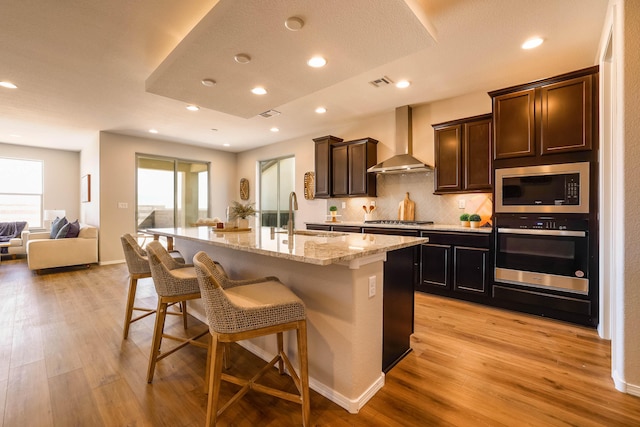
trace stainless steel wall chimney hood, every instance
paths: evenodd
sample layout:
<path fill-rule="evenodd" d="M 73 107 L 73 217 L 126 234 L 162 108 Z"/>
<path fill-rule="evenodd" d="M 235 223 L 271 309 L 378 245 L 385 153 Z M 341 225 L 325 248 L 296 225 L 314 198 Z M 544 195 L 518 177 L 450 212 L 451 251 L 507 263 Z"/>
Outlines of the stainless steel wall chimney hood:
<path fill-rule="evenodd" d="M 410 106 L 396 107 L 396 120 L 395 118 L 396 134 L 395 144 L 396 148 L 396 155 L 369 168 L 366 172 L 383 173 L 396 173 L 421 172 L 433 170 L 433 167 L 412 156 L 412 115 Z"/>

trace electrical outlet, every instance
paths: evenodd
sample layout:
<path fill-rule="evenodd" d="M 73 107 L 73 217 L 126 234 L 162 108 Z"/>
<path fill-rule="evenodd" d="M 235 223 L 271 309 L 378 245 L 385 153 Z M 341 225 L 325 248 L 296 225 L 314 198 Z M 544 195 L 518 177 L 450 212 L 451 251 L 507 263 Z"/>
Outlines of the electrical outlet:
<path fill-rule="evenodd" d="M 120 209 L 124 209 L 128 208 L 128 203 L 124 202 L 118 202 L 118 208 Z"/>
<path fill-rule="evenodd" d="M 458 200 L 458 208 L 461 209 L 465 209 L 466 205 L 466 201 L 465 199 L 462 199 Z"/>
<path fill-rule="evenodd" d="M 346 202 L 342 202 L 341 207 L 342 205 L 342 209 L 345 209 L 346 207 Z"/>
<path fill-rule="evenodd" d="M 372 201 L 370 201 L 369 205 L 375 207 L 376 205 L 376 201 L 374 200 Z"/>
<path fill-rule="evenodd" d="M 370 276 L 369 279 L 368 293 L 368 297 L 371 298 L 375 296 L 376 292 L 376 276 Z"/>

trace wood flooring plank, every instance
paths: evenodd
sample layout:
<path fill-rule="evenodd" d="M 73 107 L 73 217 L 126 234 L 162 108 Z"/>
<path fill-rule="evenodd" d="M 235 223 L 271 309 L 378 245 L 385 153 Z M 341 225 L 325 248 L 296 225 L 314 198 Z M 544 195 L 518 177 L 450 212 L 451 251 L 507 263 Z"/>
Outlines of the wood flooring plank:
<path fill-rule="evenodd" d="M 46 369 L 44 360 L 39 360 L 34 362 L 12 367 L 8 379 L 4 418 L 4 426 L 31 426 L 46 427 L 54 425 L 51 407 L 51 401 L 46 376 Z"/>
<path fill-rule="evenodd" d="M 105 426 L 100 415 L 99 408 L 93 397 L 92 391 L 85 377 L 83 369 L 81 368 L 57 375 L 49 378 L 48 382 L 51 399 L 52 415 L 56 425 L 65 426 L 89 426 L 96 427 Z"/>

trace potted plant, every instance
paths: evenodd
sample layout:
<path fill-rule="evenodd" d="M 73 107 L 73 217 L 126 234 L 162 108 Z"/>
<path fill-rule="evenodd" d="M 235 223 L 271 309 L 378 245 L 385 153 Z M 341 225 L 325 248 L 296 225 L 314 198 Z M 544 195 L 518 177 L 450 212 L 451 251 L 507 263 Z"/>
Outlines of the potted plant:
<path fill-rule="evenodd" d="M 465 227 L 469 227 L 470 223 L 469 222 L 469 216 L 471 216 L 467 213 L 464 213 L 460 215 L 460 225 Z"/>
<path fill-rule="evenodd" d="M 331 221 L 334 222 L 336 222 L 337 218 L 337 207 L 335 206 L 330 206 L 329 209 L 331 217 Z"/>
<path fill-rule="evenodd" d="M 242 204 L 236 201 L 232 201 L 232 205 L 229 209 L 229 220 L 237 220 L 237 228 L 248 228 L 248 217 L 255 216 L 257 212 L 254 207 L 252 203 Z"/>
<path fill-rule="evenodd" d="M 470 222 L 471 228 L 478 228 L 480 225 L 481 218 L 480 215 L 476 214 L 473 214 L 469 216 L 469 220 Z"/>

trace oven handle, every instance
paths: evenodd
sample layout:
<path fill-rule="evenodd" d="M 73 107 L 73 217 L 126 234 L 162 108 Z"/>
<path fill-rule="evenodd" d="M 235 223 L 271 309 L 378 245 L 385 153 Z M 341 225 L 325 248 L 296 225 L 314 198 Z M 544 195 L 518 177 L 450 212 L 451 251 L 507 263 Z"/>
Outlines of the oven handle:
<path fill-rule="evenodd" d="M 497 231 L 499 233 L 518 234 L 539 235 L 559 236 L 578 237 L 586 237 L 586 231 L 559 230 L 532 229 L 522 229 L 502 228 L 498 228 Z"/>

